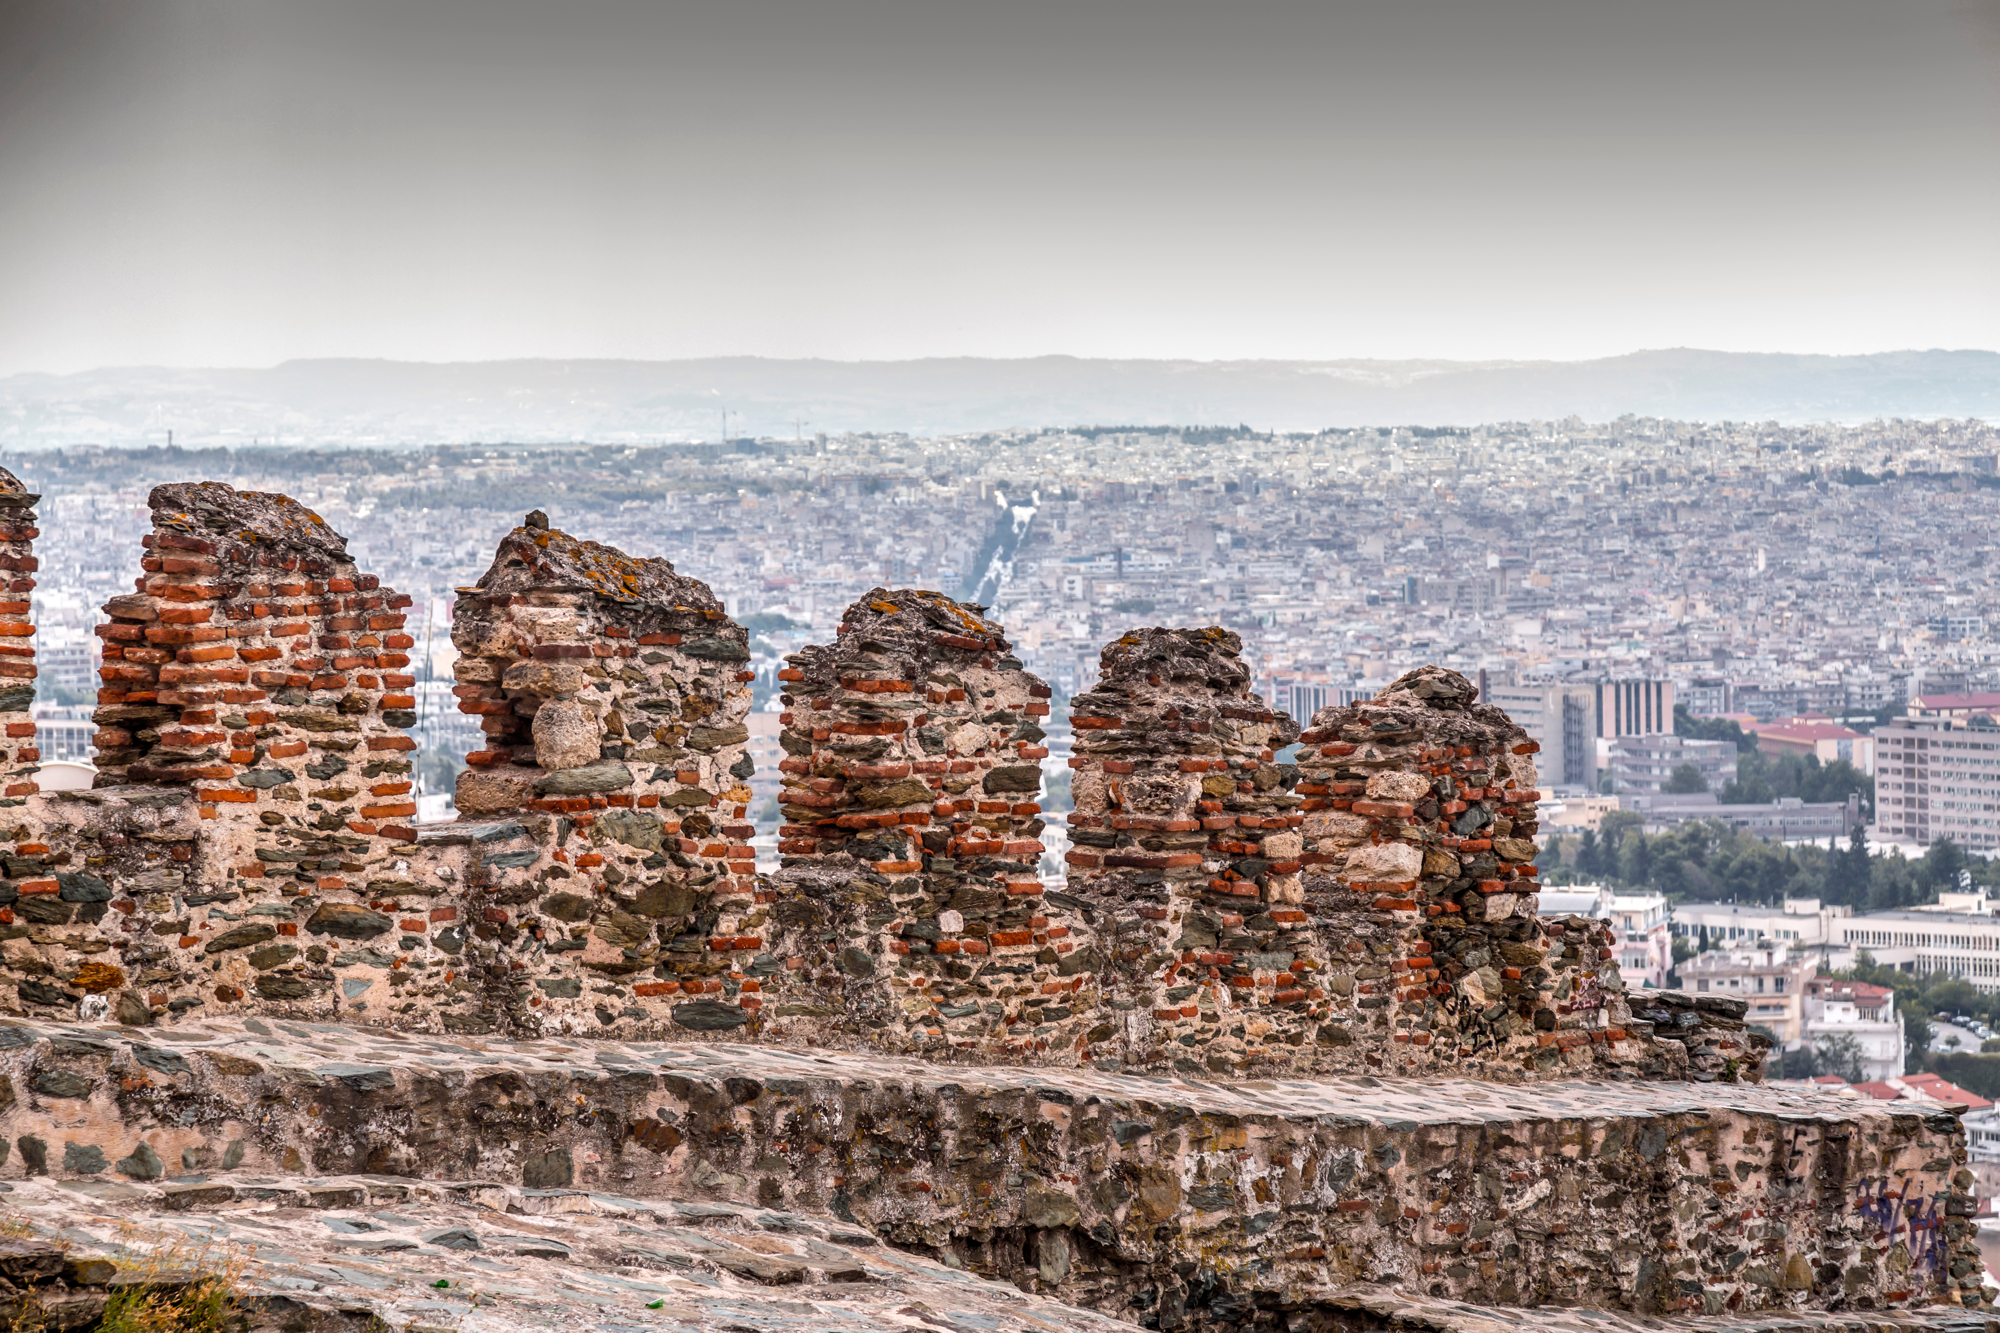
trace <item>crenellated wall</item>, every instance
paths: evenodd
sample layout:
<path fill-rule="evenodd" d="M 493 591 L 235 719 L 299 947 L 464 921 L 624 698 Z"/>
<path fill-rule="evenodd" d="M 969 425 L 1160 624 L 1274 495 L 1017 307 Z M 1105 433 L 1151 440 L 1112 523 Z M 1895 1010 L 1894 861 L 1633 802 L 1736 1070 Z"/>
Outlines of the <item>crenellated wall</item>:
<path fill-rule="evenodd" d="M 30 712 L 37 673 L 29 597 L 36 586 L 37 560 L 32 551 L 37 532 L 34 507 L 41 497 L 28 492 L 20 480 L 5 468 L 0 468 L 0 809 L 38 791 L 33 774 L 40 757 Z"/>
<path fill-rule="evenodd" d="M 457 784 L 460 825 L 425 831 L 432 875 L 451 878 L 470 917 L 474 952 L 490 956 L 488 1020 L 527 1030 L 591 1030 L 618 1023 L 663 1029 L 671 1006 L 721 1004 L 701 997 L 739 993 L 738 944 L 763 911 L 750 840 L 746 713 L 750 703 L 747 632 L 728 618 L 710 590 L 661 559 L 640 559 L 554 530 L 538 510 L 502 540 L 491 568 L 475 587 L 460 589 L 453 633 L 460 708 L 481 718 L 488 740 Z"/>
<path fill-rule="evenodd" d="M 149 496 L 153 519 L 134 592 L 107 602 L 98 711 L 97 788 L 130 784 L 185 789 L 207 827 L 194 871 L 215 886 L 259 880 L 258 891 L 355 895 L 414 833 L 411 765 L 414 679 L 402 609 L 411 602 L 358 569 L 340 538 L 313 512 L 284 496 L 237 492 L 219 483 L 160 485 Z"/>
<path fill-rule="evenodd" d="M 136 591 L 107 605 L 98 788 L 86 796 L 33 796 L 7 865 L 0 929 L 23 1012 L 48 1013 L 102 992 L 128 1017 L 261 1010 L 450 1030 L 650 1034 L 1182 1074 L 1449 1072 L 1518 1081 L 1594 1068 L 1623 1077 L 1757 1077 L 1759 1059 L 1729 1015 L 1707 1013 L 1664 1043 L 1629 1012 L 1598 923 L 1542 924 L 1533 913 L 1533 745 L 1456 674 L 1426 667 L 1367 703 L 1321 713 L 1305 736 L 1253 693 L 1236 636 L 1222 629 L 1133 631 L 1105 648 L 1100 684 L 1075 700 L 1069 883 L 1050 893 L 1037 876 L 1048 687 L 1024 670 L 984 611 L 927 591 L 875 589 L 849 609 L 834 643 L 804 651 L 784 670 L 782 868 L 760 879 L 750 845 L 747 636 L 698 580 L 554 529 L 539 511 L 501 539 L 490 570 L 458 597 L 456 695 L 488 736 L 459 779 L 455 824 L 414 824 L 408 602 L 356 567 L 342 538 L 295 501 L 207 484 L 158 487 Z"/>
<path fill-rule="evenodd" d="M 1003 632 L 977 609 L 928 591 L 874 589 L 848 610 L 835 643 L 805 651 L 784 672 L 782 869 L 771 879 L 777 898 L 768 953 L 783 963 L 767 1019 L 775 1035 L 839 1043 L 859 1037 L 881 1048 L 1008 1060 L 1067 1057 L 1091 1025 L 1096 979 L 1090 932 L 1066 896 L 1046 894 L 1038 877 L 1042 743 L 1051 690 L 1013 658 Z"/>
<path fill-rule="evenodd" d="M 1321 711 L 1305 734 L 1252 693 L 1237 637 L 1222 629 L 1131 632 L 1105 649 L 1099 685 L 1072 702 L 1075 742 L 1070 890 L 1092 912 L 1106 960 L 1108 1034 L 1089 1051 L 1102 1067 L 1208 1074 L 1299 1072 L 1459 1073 L 1512 1081 L 1596 1069 L 1622 1077 L 1688 1077 L 1690 1045 L 1658 1042 L 1628 1011 L 1602 922 L 1551 926 L 1537 919 L 1533 877 L 1534 744 L 1496 708 L 1473 704 L 1474 689 L 1461 675 L 1431 666 L 1404 676 L 1371 702 Z M 1761 1058 L 1725 1015 L 1712 1015 L 1694 1049 L 1704 1075 L 1756 1078 Z M 1297 740 L 1296 763 L 1276 761 Z"/>
<path fill-rule="evenodd" d="M 408 603 L 357 568 L 343 539 L 295 501 L 207 484 L 158 487 L 136 592 L 109 603 L 96 788 L 40 793 L 22 687 L 0 682 L 9 727 L 0 822 L 0 1010 L 32 1022 L 0 1024 L 0 1173 L 155 1180 L 169 1170 L 449 1172 L 832 1211 L 890 1241 L 1161 1328 L 1296 1329 L 1352 1284 L 1400 1282 L 1435 1299 L 1599 1304 L 1657 1313 L 1979 1301 L 1964 1132 L 1945 1110 L 1916 1114 L 1758 1082 L 1764 1053 L 1738 999 L 1622 989 L 1604 922 L 1537 915 L 1534 743 L 1455 672 L 1424 666 L 1366 702 L 1321 711 L 1304 732 L 1254 695 L 1236 636 L 1223 629 L 1137 629 L 1105 647 L 1099 684 L 1074 700 L 1069 872 L 1060 890 L 1040 880 L 1048 698 L 984 610 L 928 591 L 874 589 L 783 673 L 781 867 L 756 874 L 747 804 L 748 637 L 703 583 L 527 517 L 456 606 L 457 697 L 484 728 L 448 824 L 414 822 Z M 0 577 L 17 600 L 32 589 L 33 497 L 0 473 Z M 0 677 L 34 679 L 25 599 L 0 624 Z M 196 1017 L 167 1051 L 135 1030 Z M 69 1024 L 109 1017 L 133 1031 L 115 1042 Z M 400 1032 L 481 1034 L 424 1042 L 421 1067 Z"/>

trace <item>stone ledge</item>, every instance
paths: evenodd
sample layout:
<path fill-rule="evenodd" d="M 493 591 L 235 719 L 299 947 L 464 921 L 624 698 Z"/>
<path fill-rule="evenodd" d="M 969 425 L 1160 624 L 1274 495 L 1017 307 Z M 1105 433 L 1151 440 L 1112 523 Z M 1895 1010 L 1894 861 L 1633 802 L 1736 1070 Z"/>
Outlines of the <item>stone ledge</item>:
<path fill-rule="evenodd" d="M 1485 1305 L 1587 1304 L 1662 1314 L 1699 1312 L 1711 1304 L 1788 1309 L 1829 1302 L 1876 1307 L 1962 1294 L 1951 1275 L 1971 1251 L 1957 1118 L 1784 1087 L 1620 1082 L 1525 1085 L 1356 1078 L 1215 1084 L 1094 1072 L 929 1066 L 915 1060 L 744 1047 L 445 1039 L 255 1020 L 166 1030 L 0 1026 L 0 1067 L 16 1097 L 0 1116 L 13 1147 L 0 1173 L 15 1179 L 37 1172 L 110 1184 L 222 1169 L 272 1173 L 271 1189 L 297 1190 L 308 1175 L 359 1173 L 688 1199 L 828 1214 L 862 1224 L 892 1243 L 1109 1313 L 1221 1327 L 1246 1305 L 1298 1312 L 1360 1282 L 1391 1274 L 1431 1297 Z"/>
<path fill-rule="evenodd" d="M 104 1291 L 164 1247 L 244 1247 L 250 1256 L 242 1281 L 247 1328 L 341 1330 L 457 1326 L 482 1330 L 600 1325 L 606 1318 L 708 1333 L 751 1325 L 776 1332 L 825 1328 L 970 1333 L 1013 1327 L 1107 1333 L 1133 1325 L 979 1276 L 952 1262 L 898 1251 L 862 1228 L 829 1216 L 684 1200 L 644 1200 L 600 1192 L 356 1175 L 288 1181 L 227 1173 L 169 1185 L 29 1182 L 6 1187 L 0 1209 L 31 1236 L 0 1243 L 0 1274 L 34 1288 L 68 1275 L 59 1305 L 101 1306 Z M 1309 1308 L 1309 1326 L 1333 1333 L 1899 1333 L 2000 1333 L 1992 1313 L 1938 1307 L 1866 1314 L 1813 1312 L 1661 1319 L 1596 1309 L 1482 1307 L 1373 1284 L 1326 1292 Z M 1278 1329 L 1284 1312 L 1250 1309 L 1239 1326 Z M 216 1205 L 196 1210 L 183 1202 L 205 1189 Z"/>

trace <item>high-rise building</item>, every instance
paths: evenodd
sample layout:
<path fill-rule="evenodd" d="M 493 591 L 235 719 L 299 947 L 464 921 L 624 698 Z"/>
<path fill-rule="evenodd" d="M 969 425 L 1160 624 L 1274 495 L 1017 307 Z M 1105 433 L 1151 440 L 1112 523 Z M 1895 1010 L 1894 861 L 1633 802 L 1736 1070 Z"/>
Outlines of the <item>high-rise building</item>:
<path fill-rule="evenodd" d="M 1956 716 L 1923 716 L 1898 719 L 1876 729 L 1877 827 L 1882 838 L 1924 845 L 1945 837 L 1974 850 L 2000 847 L 2000 724 L 1990 712 Z"/>
<path fill-rule="evenodd" d="M 1660 735 L 1672 733 L 1676 690 L 1672 681 L 1641 678 L 1595 682 L 1598 736 L 1605 738 Z"/>
<path fill-rule="evenodd" d="M 1600 735 L 1598 700 L 1602 686 L 1585 683 L 1536 681 L 1508 685 L 1488 681 L 1484 700 L 1505 710 L 1542 747 L 1537 762 L 1543 784 L 1596 790 L 1598 778 L 1596 738 Z"/>

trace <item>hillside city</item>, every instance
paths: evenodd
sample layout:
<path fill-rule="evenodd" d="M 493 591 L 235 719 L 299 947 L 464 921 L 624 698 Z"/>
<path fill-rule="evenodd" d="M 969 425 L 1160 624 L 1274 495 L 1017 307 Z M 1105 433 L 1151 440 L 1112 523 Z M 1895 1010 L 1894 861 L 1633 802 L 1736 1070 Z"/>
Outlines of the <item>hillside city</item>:
<path fill-rule="evenodd" d="M 1067 696 L 1091 684 L 1100 645 L 1135 624 L 1221 624 L 1237 632 L 1272 701 L 1293 708 L 1370 692 L 1425 660 L 1502 681 L 1666 680 L 1693 714 L 1870 716 L 1920 694 L 2000 688 L 2000 535 L 1992 526 L 2000 432 L 1980 422 L 1878 422 L 1864 427 L 1697 424 L 1626 418 L 1591 426 L 1579 421 L 1273 435 L 1240 430 L 1071 430 L 946 437 L 844 436 L 647 447 L 451 447 L 338 450 L 65 450 L 7 455 L 5 462 L 41 491 L 43 583 L 36 595 L 45 672 L 60 689 L 88 689 L 90 632 L 103 598 L 127 587 L 151 484 L 195 475 L 289 493 L 318 510 L 387 583 L 416 595 L 440 682 L 448 677 L 450 590 L 478 578 L 499 534 L 537 506 L 575 535 L 672 560 L 762 631 L 762 666 L 830 632 L 848 603 L 873 586 L 928 586 L 992 606 L 1027 664 Z"/>
<path fill-rule="evenodd" d="M 1881 421 L 1851 427 L 1624 419 L 1294 433 L 1225 429 L 1098 428 L 947 436 L 821 435 L 652 446 L 484 445 L 323 449 L 67 448 L 0 457 L 41 495 L 38 716 L 44 761 L 88 761 L 99 606 L 131 587 L 152 484 L 199 477 L 294 495 L 346 536 L 362 567 L 414 598 L 424 818 L 445 818 L 460 757 L 482 741 L 453 698 L 453 591 L 480 578 L 499 538 L 533 508 L 572 535 L 669 560 L 712 586 L 752 635 L 759 864 L 776 865 L 778 673 L 787 655 L 832 637 L 846 607 L 872 588 L 928 587 L 992 608 L 1026 667 L 1052 684 L 1043 877 L 1058 882 L 1067 848 L 1068 698 L 1094 683 L 1100 647 L 1134 626 L 1222 625 L 1240 635 L 1260 693 L 1305 723 L 1319 707 L 1368 697 L 1408 668 L 1435 662 L 1465 673 L 1541 742 L 1543 911 L 1611 918 L 1627 984 L 1737 993 L 1786 1052 L 1784 1072 L 1854 1084 L 1871 1096 L 1938 1099 L 1927 1059 L 1988 1044 L 2000 1018 L 2000 861 L 2000 673 L 2000 430 L 1978 421 Z M 2000 1121 L 1968 1122 L 1990 1192 L 2000 1192 Z"/>

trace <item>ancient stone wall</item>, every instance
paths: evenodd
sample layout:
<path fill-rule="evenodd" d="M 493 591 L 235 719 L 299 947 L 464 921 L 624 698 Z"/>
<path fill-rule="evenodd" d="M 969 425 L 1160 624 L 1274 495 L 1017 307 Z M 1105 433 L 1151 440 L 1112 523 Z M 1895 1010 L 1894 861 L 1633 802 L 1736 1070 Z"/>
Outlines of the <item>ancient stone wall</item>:
<path fill-rule="evenodd" d="M 314 513 L 284 496 L 237 492 L 219 483 L 160 485 L 149 496 L 155 529 L 146 537 L 134 593 L 108 601 L 97 722 L 97 786 L 148 785 L 187 788 L 208 827 L 196 873 L 213 884 L 265 879 L 262 890 L 358 895 L 394 846 L 414 840 L 410 740 L 401 730 L 414 721 L 411 664 L 402 610 L 411 601 L 358 570 L 341 538 Z"/>
<path fill-rule="evenodd" d="M 1100 684 L 1073 702 L 1075 741 L 1070 889 L 1092 916 L 1107 961 L 1105 1015 L 1114 1031 L 1090 1053 L 1118 1067 L 1200 1073 L 1300 1071 L 1455 1072 L 1513 1081 L 1592 1068 L 1624 1076 L 1687 1077 L 1689 1047 L 1660 1043 L 1628 1012 L 1603 922 L 1542 923 L 1533 896 L 1534 744 L 1497 709 L 1477 705 L 1464 677 L 1435 667 L 1408 674 L 1371 702 L 1321 711 L 1305 734 L 1251 693 L 1237 638 L 1225 630 L 1146 630 L 1128 634 L 1105 650 Z M 1758 1077 L 1761 1060 L 1741 1033 L 1715 1032 L 1695 1050 L 1706 1077 Z M 1276 751 L 1300 741 L 1296 764 L 1278 764 Z"/>
<path fill-rule="evenodd" d="M 484 1018 L 534 1030 L 593 1030 L 621 1022 L 666 1029 L 670 1010 L 735 1027 L 756 1011 L 732 1002 L 746 990 L 742 969 L 764 909 L 749 841 L 747 633 L 727 617 L 711 591 L 661 559 L 642 559 L 553 530 L 539 511 L 503 539 L 492 566 L 476 587 L 461 589 L 453 633 L 462 710 L 480 716 L 488 741 L 458 782 L 459 825 L 425 832 L 428 873 L 455 885 L 491 981 Z"/>
<path fill-rule="evenodd" d="M 596 1030 L 622 1022 L 666 1030 L 674 1001 L 737 990 L 735 942 L 758 905 L 746 811 L 746 640 L 703 585 L 677 577 L 665 561 L 638 561 L 534 524 L 507 536 L 487 577 L 461 595 L 459 692 L 493 737 L 461 784 L 463 819 L 417 832 L 411 766 L 412 678 L 400 598 L 354 567 L 342 539 L 296 502 L 212 485 L 158 487 L 137 591 L 109 603 L 96 790 L 35 797 L 22 810 L 0 891 L 0 945 L 23 1012 L 63 1012 L 98 994 L 128 1023 L 243 1010 L 457 1030 Z"/>
<path fill-rule="evenodd" d="M 1297 726 L 1253 694 L 1237 636 L 1223 629 L 1130 632 L 1104 649 L 1099 683 L 1072 702 L 1073 733 L 1070 887 L 1098 919 L 1109 981 L 1108 1032 L 1091 1053 L 1110 1067 L 1165 1068 L 1204 1076 L 1270 1062 L 1297 1063 L 1319 1027 L 1326 1000 L 1301 891 L 1298 798 L 1290 793 L 1291 775 L 1275 764 L 1275 751 L 1295 739 Z"/>
<path fill-rule="evenodd" d="M 10 730 L 0 830 L 0 1010 L 0 1056 L 0 1175 L 157 1182 L 174 1171 L 264 1176 L 157 1186 L 164 1208 L 217 1206 L 309 1172 L 426 1174 L 827 1212 L 899 1246 L 1152 1327 L 1236 1332 L 1320 1327 L 1369 1283 L 1443 1302 L 1598 1305 L 1657 1313 L 1876 1308 L 1932 1299 L 1978 1305 L 1964 1134 L 1954 1116 L 1767 1087 L 1741 999 L 1622 990 L 1604 922 L 1536 914 L 1534 745 L 1457 674 L 1428 666 L 1300 731 L 1254 696 L 1235 636 L 1222 629 L 1136 630 L 1106 648 L 1100 684 L 1075 700 L 1071 872 L 1061 892 L 1037 877 L 1048 695 L 982 610 L 924 591 L 875 589 L 785 672 L 781 868 L 759 877 L 750 847 L 747 636 L 699 581 L 560 532 L 532 513 L 457 605 L 458 697 L 485 728 L 449 824 L 413 822 L 411 670 L 398 597 L 356 568 L 342 539 L 295 502 L 212 485 L 159 487 L 136 592 L 109 604 L 97 788 L 34 792 L 34 748 Z M 18 598 L 32 586 L 32 499 L 0 477 L 0 573 Z M 0 622 L 0 677 L 33 679 L 26 623 Z"/>
<path fill-rule="evenodd" d="M 874 589 L 847 611 L 836 642 L 795 656 L 785 673 L 783 815 L 770 957 L 782 961 L 765 1031 L 773 1038 L 845 1044 L 858 1038 L 879 1047 L 1001 1059 L 1071 1058 L 1094 1018 L 1096 980 L 1089 931 L 1063 895 L 1046 895 L 1038 877 L 1042 743 L 1051 690 L 1013 659 L 1001 629 L 973 608 L 928 591 Z"/>
<path fill-rule="evenodd" d="M 1276 758 L 1298 732 L 1252 693 L 1236 636 L 1221 630 L 1139 630 L 1106 647 L 1100 684 L 1077 700 L 1069 891 L 1046 893 L 1037 875 L 1046 686 L 1024 671 L 984 612 L 926 591 L 876 589 L 850 609 L 835 642 L 796 657 L 785 675 L 782 870 L 760 882 L 748 839 L 747 636 L 699 581 L 553 529 L 539 512 L 502 539 L 490 570 L 458 600 L 456 694 L 489 736 L 458 783 L 459 822 L 417 831 L 412 821 L 410 648 L 397 596 L 354 567 L 343 538 L 294 501 L 208 485 L 159 487 L 137 591 L 108 605 L 98 791 L 90 798 L 38 799 L 7 864 L 20 997 L 34 1011 L 113 991 L 126 1016 L 254 1009 L 458 1030 L 646 1032 L 1186 1074 L 1431 1070 L 1519 1080 L 1589 1067 L 1640 1077 L 1757 1076 L 1750 1040 L 1710 1013 L 1663 1045 L 1627 1009 L 1600 924 L 1543 925 L 1532 910 L 1532 744 L 1456 675 L 1429 667 L 1370 702 L 1317 717 L 1293 765 Z"/>
<path fill-rule="evenodd" d="M 37 532 L 34 506 L 39 500 L 10 471 L 0 467 L 0 809 L 19 801 L 38 790 L 33 774 L 41 754 L 35 744 L 35 726 L 29 711 L 34 699 L 37 673 L 29 597 L 36 585 L 37 560 L 32 549 Z"/>
<path fill-rule="evenodd" d="M 1473 1081 L 1368 1079 L 1200 1084 L 1082 1071 L 950 1067 L 874 1054 L 845 1056 L 753 1046 L 455 1043 L 252 1020 L 181 1030 L 173 1041 L 74 1027 L 0 1024 L 0 1176 L 56 1175 L 79 1183 L 160 1180 L 177 1212 L 287 1199 L 304 1184 L 350 1174 L 455 1180 L 474 1198 L 494 1180 L 623 1196 L 742 1204 L 857 1223 L 887 1242 L 1150 1327 L 1199 1330 L 1308 1328 L 1321 1304 L 1355 1287 L 1509 1308 L 1583 1306 L 1662 1314 L 1824 1308 L 1861 1312 L 1916 1299 L 1977 1303 L 1978 1263 L 1963 1132 L 1950 1112 L 1775 1088 L 1650 1082 L 1575 1084 L 1541 1095 Z"/>
<path fill-rule="evenodd" d="M 414 836 L 407 724 L 413 699 L 400 598 L 355 568 L 342 539 L 296 502 L 211 484 L 159 486 L 135 592 L 109 602 L 98 719 L 98 791 L 35 798 L 23 811 L 6 864 L 6 960 L 24 1005 L 76 1006 L 80 994 L 116 995 L 121 1019 L 241 1003 L 293 1004 L 328 993 L 353 941 L 388 928 L 368 903 Z"/>

